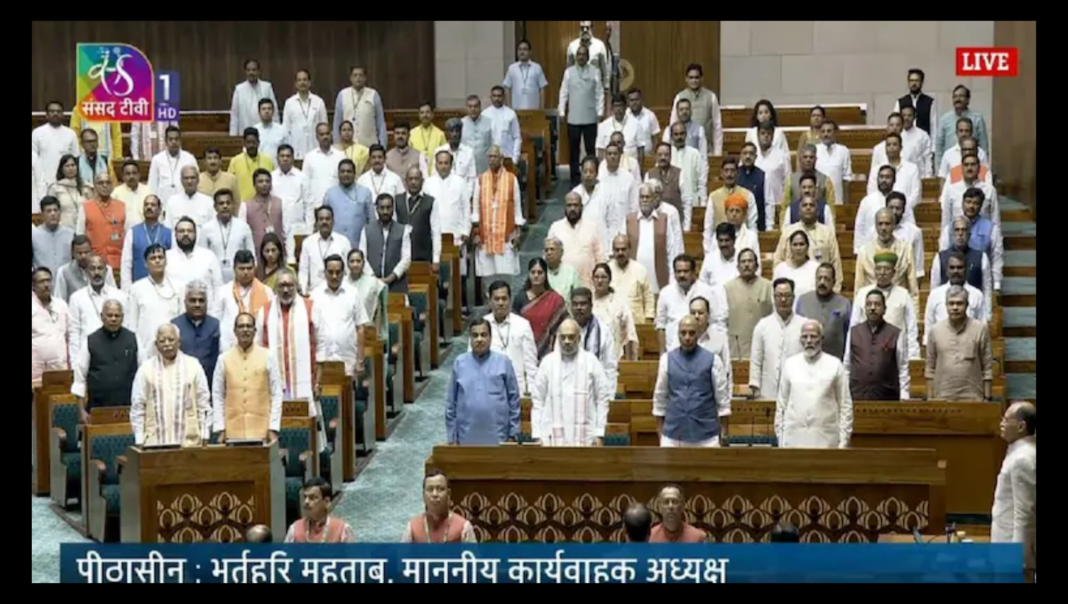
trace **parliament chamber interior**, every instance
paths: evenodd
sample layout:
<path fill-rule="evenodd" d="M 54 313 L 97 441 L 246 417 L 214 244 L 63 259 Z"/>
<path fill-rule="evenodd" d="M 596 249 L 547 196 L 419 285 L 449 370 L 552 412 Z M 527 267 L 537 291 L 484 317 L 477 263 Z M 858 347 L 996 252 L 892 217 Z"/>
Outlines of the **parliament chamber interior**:
<path fill-rule="evenodd" d="M 653 513 L 652 540 L 676 540 L 679 525 L 712 543 L 767 543 L 784 526 L 808 543 L 884 543 L 951 535 L 974 542 L 1012 540 L 1028 512 L 1033 548 L 1036 379 L 1035 22 L 484 21 L 280 22 L 198 23 L 203 32 L 187 40 L 176 22 L 34 21 L 32 96 L 32 581 L 58 582 L 60 543 L 239 543 L 268 533 L 275 542 L 620 542 L 632 540 L 626 516 L 640 504 Z M 1018 48 L 1014 77 L 961 74 L 960 48 Z M 1004 495 L 1002 478 L 1027 466 L 1031 493 Z"/>

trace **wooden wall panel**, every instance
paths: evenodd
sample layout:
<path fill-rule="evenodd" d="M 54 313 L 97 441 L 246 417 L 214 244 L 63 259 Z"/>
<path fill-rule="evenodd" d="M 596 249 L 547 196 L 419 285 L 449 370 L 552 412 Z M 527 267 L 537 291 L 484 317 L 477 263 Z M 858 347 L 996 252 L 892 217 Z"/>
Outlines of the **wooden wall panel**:
<path fill-rule="evenodd" d="M 532 59 L 542 65 L 548 81 L 546 92 L 546 107 L 555 109 L 558 105 L 560 85 L 567 66 L 566 53 L 568 45 L 579 36 L 578 21 L 517 21 L 516 32 L 517 43 L 524 35 L 532 47 Z M 606 29 L 606 21 L 593 21 L 593 36 L 603 40 Z"/>
<path fill-rule="evenodd" d="M 1019 63 L 1018 77 L 1012 78 L 1000 77 L 993 80 L 993 114 L 990 121 L 993 162 L 996 175 L 1008 195 L 1017 198 L 1037 212 L 1036 204 L 1037 188 L 1036 162 L 1037 144 L 1037 54 L 1035 21 L 995 21 L 995 47 L 1014 47 L 1018 49 Z"/>
<path fill-rule="evenodd" d="M 720 88 L 720 21 L 622 21 L 619 25 L 621 58 L 630 63 L 635 77 L 634 85 L 642 89 L 645 106 L 653 107 L 668 106 L 676 94 L 685 87 L 685 67 L 691 63 L 699 63 L 704 71 L 704 86 L 713 91 L 722 99 L 724 95 Z"/>
<path fill-rule="evenodd" d="M 32 111 L 43 111 L 47 100 L 63 100 L 68 110 L 75 99 L 76 44 L 80 42 L 121 42 L 133 44 L 145 52 L 157 70 L 174 70 L 181 73 L 182 110 L 229 110 L 233 87 L 244 79 L 243 64 L 246 58 L 257 58 L 261 63 L 262 77 L 273 84 L 280 103 L 292 94 L 296 69 L 309 68 L 314 76 L 313 89 L 332 105 L 336 92 L 348 84 L 348 67 L 360 63 L 369 69 L 369 84 L 379 91 L 387 108 L 414 108 L 427 99 L 435 99 L 434 21 L 205 21 L 194 23 L 170 21 L 72 21 L 32 21 Z"/>

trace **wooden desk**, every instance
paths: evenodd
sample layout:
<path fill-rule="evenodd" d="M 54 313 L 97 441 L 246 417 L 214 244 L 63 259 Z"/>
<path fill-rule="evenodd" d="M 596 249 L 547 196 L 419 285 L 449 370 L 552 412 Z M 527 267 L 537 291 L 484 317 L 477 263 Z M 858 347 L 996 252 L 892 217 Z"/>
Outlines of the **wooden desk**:
<path fill-rule="evenodd" d="M 652 507 L 658 492 L 666 484 L 680 484 L 687 497 L 687 521 L 707 531 L 718 542 L 760 542 L 780 519 L 799 526 L 803 540 L 819 542 L 876 542 L 879 534 L 937 530 L 945 525 L 944 487 L 946 474 L 933 450 L 787 450 L 754 448 L 676 449 L 629 447 L 583 448 L 547 448 L 532 446 L 471 447 L 437 446 L 426 463 L 427 469 L 440 469 L 448 475 L 455 509 L 471 521 L 481 542 L 622 542 L 622 514 L 636 500 Z"/>

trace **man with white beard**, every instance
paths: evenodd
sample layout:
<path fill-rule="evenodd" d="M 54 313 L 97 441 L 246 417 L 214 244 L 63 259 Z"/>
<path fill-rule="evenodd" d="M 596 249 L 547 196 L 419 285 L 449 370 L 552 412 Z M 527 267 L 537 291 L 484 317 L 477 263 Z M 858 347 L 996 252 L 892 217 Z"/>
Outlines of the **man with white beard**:
<path fill-rule="evenodd" d="M 816 320 L 806 320 L 801 331 L 802 352 L 787 359 L 784 364 L 776 405 L 775 432 L 781 448 L 848 448 L 853 430 L 853 406 L 848 375 L 841 360 L 822 351 L 823 326 Z"/>
<path fill-rule="evenodd" d="M 531 437 L 546 446 L 603 446 L 610 401 L 615 394 L 598 357 L 582 348 L 580 340 L 581 328 L 574 319 L 566 319 L 558 330 L 558 347 L 543 359 L 532 387 Z"/>

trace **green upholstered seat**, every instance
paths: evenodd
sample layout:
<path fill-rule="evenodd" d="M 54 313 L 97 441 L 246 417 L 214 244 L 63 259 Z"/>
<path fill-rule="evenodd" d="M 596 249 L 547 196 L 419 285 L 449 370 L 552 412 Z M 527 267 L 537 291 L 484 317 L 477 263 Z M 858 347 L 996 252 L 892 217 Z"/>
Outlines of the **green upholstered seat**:
<path fill-rule="evenodd" d="M 623 447 L 630 446 L 630 439 L 629 435 L 623 434 L 606 434 L 604 441 L 604 445 L 607 446 Z"/>
<path fill-rule="evenodd" d="M 429 298 L 427 294 L 422 292 L 410 292 L 408 295 L 411 306 L 414 313 L 413 328 L 417 334 L 425 329 L 425 321 L 423 315 L 429 313 Z"/>
<path fill-rule="evenodd" d="M 102 487 L 102 495 L 106 503 L 106 511 L 108 516 L 114 516 L 119 515 L 121 508 L 121 489 L 120 485 L 114 484 L 109 484 Z"/>

